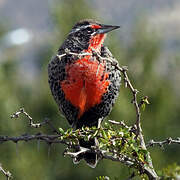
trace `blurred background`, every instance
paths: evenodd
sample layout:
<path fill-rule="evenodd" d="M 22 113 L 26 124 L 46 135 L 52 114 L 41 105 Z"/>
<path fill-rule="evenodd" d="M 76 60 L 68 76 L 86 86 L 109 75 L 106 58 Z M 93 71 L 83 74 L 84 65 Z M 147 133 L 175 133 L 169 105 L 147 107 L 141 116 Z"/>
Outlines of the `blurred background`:
<path fill-rule="evenodd" d="M 148 95 L 150 103 L 142 113 L 142 126 L 145 138 L 147 142 L 151 139 L 162 140 L 168 137 L 177 138 L 180 134 L 180 59 L 180 4 L 179 0 L 156 0 L 146 1 L 142 0 L 136 1 L 130 0 L 126 1 L 122 0 L 100 0 L 96 1 L 78 0 L 37 0 L 26 1 L 22 0 L 0 0 L 0 125 L 0 135 L 17 136 L 27 133 L 35 133 L 40 132 L 52 134 L 50 127 L 43 127 L 39 129 L 33 129 L 28 126 L 28 122 L 23 118 L 15 120 L 10 119 L 10 115 L 21 107 L 24 107 L 27 112 L 31 115 L 36 122 L 43 121 L 45 117 L 50 119 L 56 127 L 69 128 L 67 121 L 61 116 L 49 90 L 47 72 L 47 65 L 52 56 L 54 55 L 73 25 L 79 20 L 85 18 L 93 18 L 98 20 L 105 24 L 120 25 L 120 29 L 109 34 L 105 42 L 108 46 L 121 65 L 125 65 L 129 67 L 128 73 L 135 87 L 140 91 L 139 98 Z M 82 162 L 78 165 L 74 165 L 69 157 L 63 157 L 62 154 L 65 146 L 61 145 L 53 145 L 50 147 L 41 141 L 38 148 L 37 140 L 32 142 L 21 142 L 17 144 L 10 142 L 0 144 L 0 161 L 5 169 L 7 169 L 13 174 L 14 179 L 23 180 L 53 180 L 58 179 L 67 180 L 72 179 L 85 180 L 83 179 L 92 180 L 99 176 L 105 175 L 113 179 L 124 179 L 128 177 L 129 169 L 123 165 L 109 160 L 102 160 L 98 165 L 96 169 L 91 169 Z M 119 98 L 111 114 L 107 119 L 113 119 L 118 121 L 124 120 L 129 126 L 135 122 L 135 114 L 133 106 L 130 102 L 132 98 L 128 90 L 122 86 Z M 153 159 L 154 167 L 159 170 L 174 162 L 180 163 L 180 146 L 175 145 L 167 146 L 163 149 L 158 147 L 149 148 Z M 0 179 L 5 178 L 0 172 Z"/>

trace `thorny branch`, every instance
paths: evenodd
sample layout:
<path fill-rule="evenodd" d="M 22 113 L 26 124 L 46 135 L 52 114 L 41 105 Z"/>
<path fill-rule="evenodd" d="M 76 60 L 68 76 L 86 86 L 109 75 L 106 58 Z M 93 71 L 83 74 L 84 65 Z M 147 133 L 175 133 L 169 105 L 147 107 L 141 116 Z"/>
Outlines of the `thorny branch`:
<path fill-rule="evenodd" d="M 24 108 L 20 108 L 20 110 L 16 112 L 11 115 L 11 118 L 19 118 L 20 115 L 23 114 L 27 117 L 29 121 L 29 125 L 34 128 L 38 128 L 47 123 L 47 120 L 43 122 L 39 123 L 33 123 L 33 119 L 32 118 L 28 113 L 24 111 Z"/>
<path fill-rule="evenodd" d="M 59 143 L 69 145 L 67 142 L 60 140 L 59 141 L 59 137 L 61 137 L 61 135 L 50 135 L 38 133 L 34 135 L 26 134 L 24 134 L 20 136 L 14 137 L 4 136 L 0 136 L 0 143 L 7 142 L 7 141 L 11 141 L 15 143 L 18 143 L 19 141 L 23 141 L 27 142 L 33 140 L 41 140 L 49 144 L 50 142 L 50 144 L 55 143 Z"/>
<path fill-rule="evenodd" d="M 17 111 L 11 115 L 12 120 L 14 118 L 19 118 L 20 115 L 23 114 L 26 116 L 29 121 L 29 125 L 34 128 L 38 128 L 46 124 L 48 124 L 51 128 L 53 131 L 54 132 L 58 134 L 60 134 L 56 128 L 52 125 L 50 121 L 46 118 L 43 122 L 39 123 L 34 123 L 32 117 L 23 109 L 25 108 L 21 108 L 19 109 L 21 110 Z"/>
<path fill-rule="evenodd" d="M 40 140 L 45 142 L 48 144 L 64 144 L 70 146 L 68 147 L 72 147 L 72 144 L 64 140 L 60 140 L 60 137 L 62 137 L 62 135 L 50 135 L 38 133 L 39 134 L 31 135 L 27 134 L 15 137 L 4 136 L 0 136 L 0 143 L 7 142 L 7 141 L 11 141 L 15 143 L 17 143 L 20 141 L 24 141 L 26 142 L 34 140 Z M 129 166 L 130 166 L 134 164 L 134 160 L 121 154 L 122 155 L 120 155 L 115 152 L 114 151 L 113 155 L 109 155 L 109 154 L 107 151 L 98 149 L 90 149 L 81 147 L 77 147 L 81 150 L 75 153 L 72 153 L 68 151 L 64 152 L 64 155 L 68 155 L 72 157 L 73 158 L 84 152 L 88 152 L 92 151 L 98 154 L 99 154 L 102 159 L 109 159 L 113 161 L 117 161 L 125 164 Z"/>
<path fill-rule="evenodd" d="M 165 145 L 176 144 L 180 144 L 180 138 L 174 139 L 173 139 L 170 137 L 168 138 L 167 139 L 162 141 L 158 141 L 150 140 L 146 145 L 146 147 L 151 147 L 157 145 L 161 147 L 163 147 Z"/>
<path fill-rule="evenodd" d="M 142 132 L 141 123 L 141 119 L 140 107 L 137 101 L 137 96 L 138 90 L 134 88 L 128 77 L 127 72 L 128 68 L 126 66 L 120 67 L 114 58 L 109 57 L 111 58 L 106 58 L 106 61 L 108 61 L 113 65 L 122 73 L 124 77 L 125 87 L 129 87 L 130 90 L 133 96 L 133 98 L 132 102 L 134 105 L 136 112 L 136 122 L 135 124 L 137 129 L 136 134 L 139 137 L 140 141 L 140 146 L 145 150 L 146 150 L 146 146 L 144 140 Z M 149 162 L 149 167 L 146 167 L 145 169 L 147 176 L 148 174 L 149 179 L 158 179 L 158 177 L 153 167 L 153 166 L 150 155 L 148 152 L 148 157 L 150 161 Z M 98 57 L 101 58 L 101 57 L 96 51 L 96 54 L 98 54 Z"/>
<path fill-rule="evenodd" d="M 7 180 L 11 180 L 9 179 L 13 177 L 12 176 L 10 172 L 3 169 L 2 165 L 0 163 L 0 170 L 5 176 Z"/>

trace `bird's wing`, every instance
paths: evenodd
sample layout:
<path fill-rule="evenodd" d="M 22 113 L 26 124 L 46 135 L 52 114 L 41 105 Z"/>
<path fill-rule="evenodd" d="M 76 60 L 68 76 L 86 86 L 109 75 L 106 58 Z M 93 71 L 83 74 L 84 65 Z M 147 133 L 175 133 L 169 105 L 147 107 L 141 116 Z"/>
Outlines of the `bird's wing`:
<path fill-rule="evenodd" d="M 48 65 L 48 71 L 49 83 L 52 94 L 59 107 L 60 110 L 67 119 L 70 124 L 70 125 L 75 121 L 78 114 L 78 111 L 76 107 L 72 106 L 72 104 L 68 101 L 65 99 L 65 95 L 61 88 L 61 87 L 60 83 L 65 79 L 66 75 L 65 68 L 66 66 L 69 62 L 70 57 L 68 55 L 62 56 L 61 55 L 63 54 L 60 54 L 53 57 Z"/>
<path fill-rule="evenodd" d="M 109 47 L 103 46 L 102 45 L 101 52 L 101 56 L 104 57 L 108 58 L 113 61 L 117 63 L 118 65 L 118 62 L 114 57 L 111 52 L 108 48 Z"/>

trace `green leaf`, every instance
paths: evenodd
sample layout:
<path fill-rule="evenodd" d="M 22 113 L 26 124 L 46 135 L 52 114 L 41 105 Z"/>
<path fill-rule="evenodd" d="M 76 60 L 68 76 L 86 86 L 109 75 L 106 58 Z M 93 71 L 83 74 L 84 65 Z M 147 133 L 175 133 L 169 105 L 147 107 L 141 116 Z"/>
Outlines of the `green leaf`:
<path fill-rule="evenodd" d="M 63 135 L 65 134 L 64 130 L 61 128 L 59 128 L 59 132 Z"/>
<path fill-rule="evenodd" d="M 102 131 L 102 137 L 103 135 L 104 139 L 108 139 L 108 138 L 105 131 L 103 129 Z"/>
<path fill-rule="evenodd" d="M 146 105 L 144 102 L 141 106 L 141 107 L 144 112 Z"/>
<path fill-rule="evenodd" d="M 146 96 L 142 98 L 140 104 L 140 106 L 142 109 L 144 111 L 146 107 L 146 105 L 150 104 L 148 100 L 148 96 Z"/>
<path fill-rule="evenodd" d="M 93 135 L 92 137 L 96 137 L 98 133 L 98 130 L 96 130 Z"/>
<path fill-rule="evenodd" d="M 107 133 L 108 139 L 112 138 L 111 137 L 111 135 L 109 131 Z"/>

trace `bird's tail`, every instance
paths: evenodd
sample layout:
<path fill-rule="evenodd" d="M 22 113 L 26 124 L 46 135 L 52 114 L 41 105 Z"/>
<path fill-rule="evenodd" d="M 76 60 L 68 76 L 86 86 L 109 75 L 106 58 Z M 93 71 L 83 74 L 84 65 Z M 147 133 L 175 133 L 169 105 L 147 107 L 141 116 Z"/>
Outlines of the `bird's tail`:
<path fill-rule="evenodd" d="M 73 159 L 73 163 L 76 164 L 78 164 L 83 158 L 86 161 L 87 165 L 91 167 L 91 168 L 95 168 L 99 160 L 99 158 L 97 154 L 93 152 L 83 152 L 82 150 L 82 154 L 81 152 L 77 157 Z M 80 145 L 80 147 L 85 148 L 91 149 L 92 146 L 96 146 L 98 143 L 97 139 L 95 138 L 93 139 L 91 139 L 88 141 L 83 140 L 83 139 L 79 141 Z"/>

